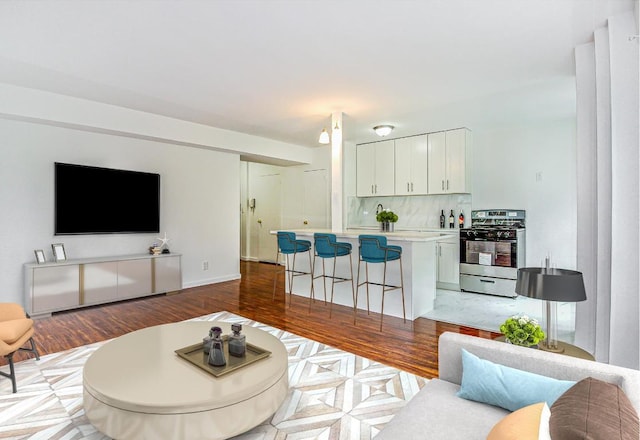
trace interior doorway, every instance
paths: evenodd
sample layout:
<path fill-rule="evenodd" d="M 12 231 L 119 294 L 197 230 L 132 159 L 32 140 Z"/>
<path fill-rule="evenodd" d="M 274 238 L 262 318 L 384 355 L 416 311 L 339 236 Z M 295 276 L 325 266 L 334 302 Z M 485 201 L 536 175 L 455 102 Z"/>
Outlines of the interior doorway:
<path fill-rule="evenodd" d="M 251 214 L 251 220 L 250 231 L 255 231 L 253 243 L 254 242 L 256 246 L 254 255 L 257 255 L 258 261 L 274 263 L 277 251 L 277 238 L 269 232 L 280 228 L 281 196 L 281 176 L 278 174 L 262 174 L 255 177 L 255 182 L 251 182 L 250 186 L 249 203 Z"/>

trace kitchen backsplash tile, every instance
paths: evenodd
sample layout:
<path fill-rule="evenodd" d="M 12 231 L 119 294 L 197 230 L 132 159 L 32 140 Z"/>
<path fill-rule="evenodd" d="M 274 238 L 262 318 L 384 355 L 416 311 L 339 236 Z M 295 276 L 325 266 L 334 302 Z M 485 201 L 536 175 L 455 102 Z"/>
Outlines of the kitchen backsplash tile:
<path fill-rule="evenodd" d="M 347 228 L 370 227 L 378 227 L 378 223 L 375 218 L 377 205 L 381 204 L 386 209 L 390 209 L 398 215 L 399 219 L 395 226 L 395 230 L 404 229 L 438 228 L 440 214 L 443 210 L 447 220 L 451 210 L 454 211 L 456 229 L 458 225 L 458 217 L 462 209 L 465 217 L 465 226 L 469 226 L 471 207 L 471 194 L 452 194 L 450 195 L 408 196 L 380 197 L 367 197 L 363 198 L 353 197 L 347 197 L 347 203 L 348 209 Z"/>

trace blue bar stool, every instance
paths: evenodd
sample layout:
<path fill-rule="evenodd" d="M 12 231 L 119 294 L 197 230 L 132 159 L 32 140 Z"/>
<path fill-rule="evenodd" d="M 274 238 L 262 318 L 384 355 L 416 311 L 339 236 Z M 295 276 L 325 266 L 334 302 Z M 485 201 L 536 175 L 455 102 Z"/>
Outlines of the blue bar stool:
<path fill-rule="evenodd" d="M 328 233 L 314 233 L 314 246 L 313 271 L 315 274 L 315 268 L 316 256 L 322 260 L 322 275 L 314 276 L 313 279 L 322 278 L 325 304 L 327 298 L 326 279 L 330 277 L 332 281 L 331 285 L 330 318 L 332 314 L 332 308 L 334 297 L 334 287 L 336 282 L 342 282 L 349 281 L 351 286 L 353 303 L 355 306 L 355 295 L 353 283 L 353 272 L 351 256 L 352 244 L 345 242 L 337 242 L 336 235 Z M 337 257 L 347 256 L 349 260 L 350 270 L 350 278 L 336 276 L 336 265 Z M 325 265 L 325 259 L 333 259 L 333 269 L 330 276 L 326 274 Z M 309 309 L 311 309 L 312 299 L 315 300 L 314 289 L 312 289 L 312 293 L 309 304 Z"/>
<path fill-rule="evenodd" d="M 357 311 L 357 299 L 360 286 L 366 285 L 367 301 L 367 312 L 369 315 L 369 284 L 382 286 L 382 297 L 380 327 L 380 331 L 382 331 L 382 327 L 384 308 L 384 303 L 385 293 L 392 290 L 401 289 L 402 296 L 403 319 L 406 323 L 405 302 L 402 269 L 402 248 L 399 246 L 387 245 L 387 240 L 385 236 L 377 235 L 359 235 L 359 256 L 357 280 L 357 286 L 354 306 Z M 386 280 L 387 270 L 387 262 L 396 260 L 399 260 L 400 276 L 400 286 L 388 285 Z M 368 263 L 384 263 L 382 284 L 370 282 L 368 275 Z M 359 282 L 360 276 L 360 264 L 363 260 L 365 263 L 366 280 L 362 283 Z"/>
<path fill-rule="evenodd" d="M 291 298 L 294 276 L 310 275 L 311 285 L 311 289 L 310 298 L 313 294 L 313 269 L 311 257 L 311 242 L 308 240 L 297 240 L 295 232 L 281 231 L 277 232 L 278 251 L 276 257 L 276 264 L 279 264 L 281 254 L 285 255 L 286 263 L 284 271 L 289 285 L 289 306 L 291 303 Z M 295 269 L 296 254 L 308 252 L 309 260 L 309 272 L 300 271 Z M 278 271 L 274 274 L 273 298 L 275 301 L 276 286 Z M 289 263 L 289 256 L 293 254 L 293 260 L 291 266 Z M 285 290 L 285 305 L 286 303 L 286 288 Z"/>

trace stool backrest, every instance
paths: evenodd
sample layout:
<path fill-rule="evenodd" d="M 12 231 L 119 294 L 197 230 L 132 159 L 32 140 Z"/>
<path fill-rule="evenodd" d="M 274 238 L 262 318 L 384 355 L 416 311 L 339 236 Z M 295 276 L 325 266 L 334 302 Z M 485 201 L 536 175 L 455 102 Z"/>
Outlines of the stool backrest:
<path fill-rule="evenodd" d="M 328 233 L 314 233 L 314 242 L 316 253 L 319 255 L 325 255 L 332 256 L 336 254 L 336 247 L 331 245 L 332 243 L 336 243 L 336 235 Z"/>
<path fill-rule="evenodd" d="M 277 231 L 277 236 L 278 246 L 282 253 L 292 253 L 296 251 L 296 244 L 295 246 L 296 235 L 294 232 L 282 231 Z"/>
<path fill-rule="evenodd" d="M 386 253 L 384 248 L 387 246 L 387 240 L 385 236 L 375 235 L 359 235 L 359 249 L 361 258 L 366 261 L 368 260 L 377 261 L 384 260 Z"/>

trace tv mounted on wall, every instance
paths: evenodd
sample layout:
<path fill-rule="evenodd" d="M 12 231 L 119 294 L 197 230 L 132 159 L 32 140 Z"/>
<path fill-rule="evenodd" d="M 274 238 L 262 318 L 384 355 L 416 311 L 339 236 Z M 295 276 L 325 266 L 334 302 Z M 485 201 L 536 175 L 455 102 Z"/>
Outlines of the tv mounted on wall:
<path fill-rule="evenodd" d="M 54 188 L 55 200 L 55 235 L 94 234 L 129 233 L 157 233 L 161 230 L 159 226 L 160 210 L 160 175 L 152 173 L 96 167 L 55 162 L 55 184 Z"/>

